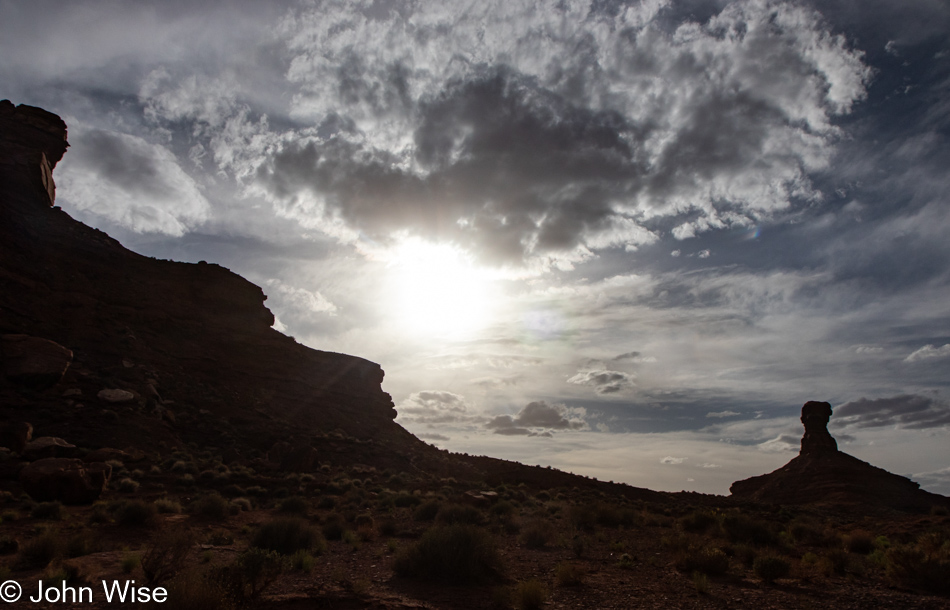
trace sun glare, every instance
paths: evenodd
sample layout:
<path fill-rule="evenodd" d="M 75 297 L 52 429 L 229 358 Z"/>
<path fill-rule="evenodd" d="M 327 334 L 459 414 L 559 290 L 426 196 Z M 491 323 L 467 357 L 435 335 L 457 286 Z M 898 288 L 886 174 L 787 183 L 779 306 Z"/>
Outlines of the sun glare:
<path fill-rule="evenodd" d="M 391 263 L 391 276 L 395 283 L 396 317 L 405 330 L 416 335 L 440 335 L 456 337 L 468 336 L 485 327 L 490 320 L 494 299 L 491 280 L 483 270 L 478 269 L 460 250 L 452 246 L 427 243 L 420 240 L 407 240 L 398 247 Z"/>

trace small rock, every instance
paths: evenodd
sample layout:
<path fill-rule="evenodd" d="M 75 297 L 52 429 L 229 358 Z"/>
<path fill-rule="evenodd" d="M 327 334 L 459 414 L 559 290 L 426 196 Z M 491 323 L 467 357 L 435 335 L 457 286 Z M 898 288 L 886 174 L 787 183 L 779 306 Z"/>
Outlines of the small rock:
<path fill-rule="evenodd" d="M 132 457 L 129 453 L 118 449 L 110 448 L 101 448 L 91 452 L 82 458 L 84 462 L 88 463 L 97 462 L 107 462 L 111 460 L 116 460 L 122 462 L 130 461 Z"/>
<path fill-rule="evenodd" d="M 123 403 L 132 401 L 135 399 L 135 395 L 130 391 L 119 389 L 103 389 L 96 395 L 101 401 L 112 403 Z"/>
<path fill-rule="evenodd" d="M 133 368 L 135 364 L 131 361 L 127 359 L 122 359 L 122 364 L 124 368 Z"/>
<path fill-rule="evenodd" d="M 81 396 L 82 394 L 82 390 L 78 388 L 70 388 L 63 392 L 62 397 Z"/>

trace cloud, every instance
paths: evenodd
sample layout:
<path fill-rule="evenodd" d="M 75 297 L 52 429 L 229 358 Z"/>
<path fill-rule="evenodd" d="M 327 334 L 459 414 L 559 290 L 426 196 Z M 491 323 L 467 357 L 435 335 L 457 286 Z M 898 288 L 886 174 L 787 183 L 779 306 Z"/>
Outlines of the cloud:
<path fill-rule="evenodd" d="M 938 470 L 914 474 L 911 478 L 921 484 L 922 487 L 935 493 L 939 493 L 945 495 L 950 495 L 950 467 L 946 467 Z"/>
<path fill-rule="evenodd" d="M 317 291 L 312 291 L 302 288 L 288 285 L 276 279 L 270 279 L 265 282 L 270 292 L 269 297 L 277 301 L 277 307 L 280 312 L 291 311 L 299 315 L 304 314 L 323 313 L 331 316 L 336 314 L 338 307 Z"/>
<path fill-rule="evenodd" d="M 848 402 L 834 409 L 833 421 L 836 427 L 854 426 L 860 428 L 870 428 L 888 426 L 895 426 L 908 429 L 923 429 L 943 427 L 950 425 L 950 406 L 943 402 L 922 395 L 899 395 L 887 398 L 873 399 L 863 398 Z"/>
<path fill-rule="evenodd" d="M 657 361 L 655 357 L 651 356 L 643 356 L 639 351 L 632 351 L 615 356 L 610 360 L 615 362 L 630 361 L 636 363 L 653 363 Z"/>
<path fill-rule="evenodd" d="M 608 370 L 594 370 L 590 371 L 582 371 L 571 377 L 566 381 L 571 384 L 591 386 L 594 387 L 597 394 L 603 395 L 621 392 L 634 386 L 633 376 L 627 373 Z"/>
<path fill-rule="evenodd" d="M 447 391 L 420 391 L 412 394 L 397 407 L 400 421 L 415 423 L 442 424 L 470 421 L 475 417 L 470 413 L 468 405 L 465 401 L 463 396 Z"/>
<path fill-rule="evenodd" d="M 939 348 L 938 348 L 931 344 L 928 344 L 915 351 L 905 358 L 905 362 L 914 362 L 936 358 L 942 358 L 950 356 L 950 344 L 946 344 Z"/>
<path fill-rule="evenodd" d="M 706 413 L 706 418 L 725 418 L 740 415 L 740 413 L 733 411 L 727 410 L 716 412 L 710 412 Z"/>
<path fill-rule="evenodd" d="M 576 408 L 572 409 L 561 405 L 550 405 L 544 401 L 536 401 L 528 404 L 521 410 L 517 416 L 503 415 L 496 416 L 486 424 L 486 428 L 492 430 L 497 434 L 508 435 L 551 436 L 550 430 L 575 430 L 586 429 L 587 425 L 583 418 L 586 414 L 585 410 Z"/>
<path fill-rule="evenodd" d="M 414 435 L 423 440 L 434 441 L 448 441 L 452 439 L 447 436 L 441 434 L 435 433 L 418 433 Z"/>
<path fill-rule="evenodd" d="M 129 134 L 70 125 L 71 150 L 56 173 L 60 191 L 76 209 L 102 217 L 127 229 L 140 233 L 158 233 L 176 236 L 184 235 L 209 217 L 210 206 L 194 180 L 180 167 L 174 154 L 163 146 Z"/>
<path fill-rule="evenodd" d="M 757 445 L 758 449 L 769 453 L 799 451 L 802 438 L 786 434 L 779 434 L 778 436 Z"/>
<path fill-rule="evenodd" d="M 667 456 L 661 459 L 660 458 L 660 463 L 673 465 L 677 465 L 682 463 L 689 458 L 683 457 L 677 457 Z"/>
<path fill-rule="evenodd" d="M 385 246 L 397 235 L 411 234 L 456 243 L 491 264 L 565 269 L 610 248 L 631 251 L 658 241 L 666 230 L 649 226 L 658 218 L 674 219 L 676 238 L 695 236 L 712 229 L 749 226 L 789 208 L 794 202 L 820 200 L 809 173 L 827 168 L 841 133 L 832 122 L 864 97 L 870 73 L 861 56 L 815 12 L 793 3 L 757 1 L 730 4 L 703 24 L 687 20 L 672 28 L 658 2 L 612 11 L 596 6 L 562 4 L 539 11 L 532 1 L 495 1 L 474 4 L 392 2 L 385 11 L 348 1 L 301 5 L 286 13 L 272 39 L 258 40 L 259 49 L 280 66 L 290 110 L 271 121 L 252 107 L 266 87 L 257 73 L 246 83 L 237 65 L 210 78 L 181 66 L 155 68 L 141 87 L 140 100 L 158 130 L 191 124 L 197 159 L 208 150 L 219 169 L 240 180 L 248 192 L 267 198 L 280 214 L 346 242 L 361 241 Z"/>

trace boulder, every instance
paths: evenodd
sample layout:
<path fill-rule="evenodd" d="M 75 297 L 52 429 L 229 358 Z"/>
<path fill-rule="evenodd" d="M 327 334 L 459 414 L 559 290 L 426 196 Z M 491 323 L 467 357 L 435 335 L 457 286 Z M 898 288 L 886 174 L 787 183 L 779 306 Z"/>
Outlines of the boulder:
<path fill-rule="evenodd" d="M 46 458 L 61 457 L 71 457 L 75 455 L 77 448 L 63 439 L 56 437 L 45 436 L 39 437 L 26 444 L 22 453 L 24 457 L 32 461 Z"/>
<path fill-rule="evenodd" d="M 19 481 L 25 492 L 36 501 L 59 501 L 65 504 L 90 504 L 99 498 L 111 475 L 111 467 L 104 463 L 83 463 L 80 459 L 58 458 L 45 458 L 29 464 L 20 472 Z"/>
<path fill-rule="evenodd" d="M 72 361 L 73 353 L 68 349 L 50 340 L 19 334 L 9 334 L 0 337 L 0 355 L 5 376 L 12 382 L 23 386 L 40 389 L 52 387 L 60 381 Z"/>
<path fill-rule="evenodd" d="M 97 393 L 97 398 L 102 401 L 109 403 L 124 403 L 133 401 L 136 397 L 134 393 L 126 390 L 118 389 L 104 389 Z"/>
<path fill-rule="evenodd" d="M 113 460 L 122 462 L 131 461 L 132 455 L 124 451 L 113 448 L 101 448 L 96 450 L 92 451 L 82 458 L 84 462 L 88 463 L 101 462 L 106 462 Z"/>
<path fill-rule="evenodd" d="M 5 447 L 17 453 L 23 453 L 25 448 L 32 438 L 33 426 L 27 422 L 2 422 L 0 425 L 0 447 Z"/>

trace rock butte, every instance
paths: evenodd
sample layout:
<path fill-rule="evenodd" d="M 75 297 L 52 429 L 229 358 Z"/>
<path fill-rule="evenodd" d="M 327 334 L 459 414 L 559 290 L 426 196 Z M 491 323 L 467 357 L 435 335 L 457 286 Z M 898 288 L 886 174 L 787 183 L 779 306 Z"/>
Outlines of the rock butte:
<path fill-rule="evenodd" d="M 826 428 L 832 414 L 832 406 L 826 402 L 808 401 L 802 408 L 801 420 L 805 428 L 799 456 L 774 472 L 735 482 L 729 489 L 734 498 L 768 503 L 798 505 L 803 504 L 858 505 L 868 508 L 882 508 L 913 512 L 924 512 L 936 505 L 950 505 L 950 498 L 920 490 L 918 483 L 874 466 L 838 450 L 836 441 Z"/>

